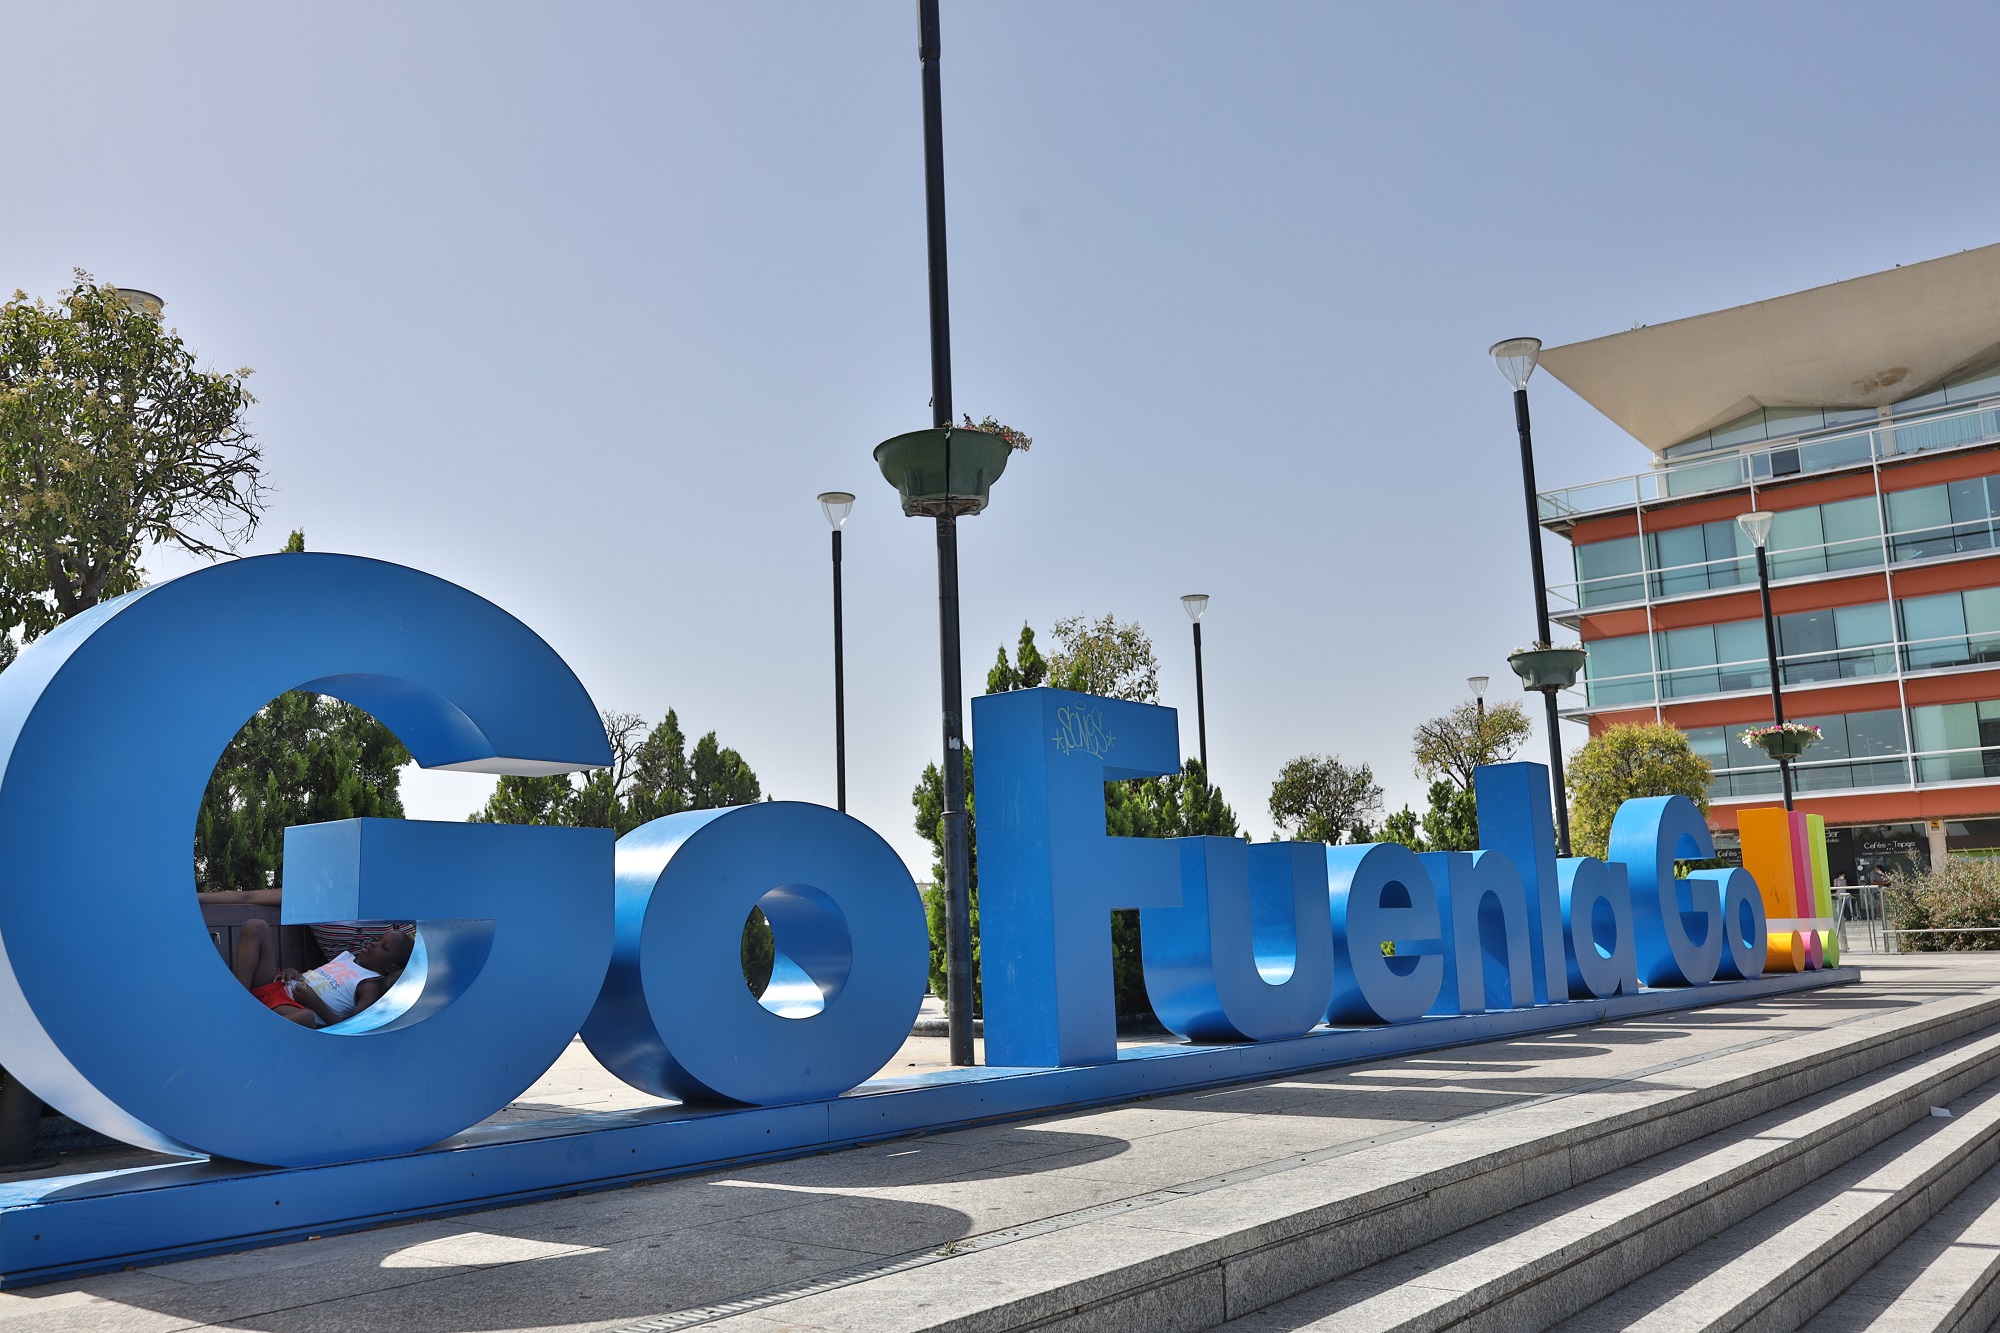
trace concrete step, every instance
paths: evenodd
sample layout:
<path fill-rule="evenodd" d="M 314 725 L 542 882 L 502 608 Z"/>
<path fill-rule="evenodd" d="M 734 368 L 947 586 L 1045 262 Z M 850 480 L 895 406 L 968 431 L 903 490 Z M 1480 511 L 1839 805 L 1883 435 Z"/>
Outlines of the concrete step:
<path fill-rule="evenodd" d="M 1794 1330 L 1837 1297 L 2000 1161 L 2000 1083 L 1991 1084 L 1951 1103 L 1952 1119 L 1925 1118 L 1850 1162 L 1767 1206 L 1762 1211 L 1560 1326 L 1560 1333 L 1679 1333 L 1683 1330 Z"/>
<path fill-rule="evenodd" d="M 2000 998 L 1983 991 L 1772 1035 L 1512 1106 L 1184 1184 L 1008 1232 L 971 1236 L 937 1253 L 898 1257 L 896 1269 L 746 1306 L 711 1323 L 718 1329 L 782 1327 L 884 1333 L 921 1329 L 1205 1329 L 1244 1315 L 1241 1328 L 1295 1329 L 1399 1287 L 1401 1295 L 1317 1326 L 1341 1328 L 1549 1327 L 1904 1129 L 2000 1074 Z"/>
<path fill-rule="evenodd" d="M 1470 1227 L 1232 1325 L 1243 1330 L 1311 1329 L 1358 1333 L 1427 1333 L 1449 1329 L 1541 1329 L 1593 1308 L 1622 1311 L 1591 1327 L 1622 1328 L 1679 1294 L 1679 1284 L 1655 1285 L 1633 1306 L 1611 1299 L 1655 1269 L 1785 1200 L 1919 1123 L 1940 1145 L 1909 1167 L 1920 1172 L 1915 1201 L 1896 1193 L 1893 1203 L 1914 1209 L 1909 1224 L 1865 1256 L 1863 1266 L 1886 1252 L 1930 1215 L 1924 1191 L 1940 1177 L 1955 1179 L 1952 1194 L 2000 1155 L 2000 1100 L 1960 1119 L 1932 1120 L 1929 1107 L 1949 1102 L 2000 1076 L 2000 1031 L 1908 1059 Z M 1814 1245 L 1803 1260 L 1765 1254 L 1745 1272 L 1773 1262 L 1767 1298 L 1806 1281 Z M 1695 1314 L 1714 1302 L 1705 1294 L 1648 1329 L 1734 1328 L 1742 1323 L 1704 1323 Z M 1811 1233 L 1817 1245 L 1860 1245 L 1884 1218 L 1871 1212 L 1830 1238 Z"/>
<path fill-rule="evenodd" d="M 2000 1165 L 1990 1169 L 1801 1328 L 1805 1333 L 1979 1333 L 2000 1318 Z"/>

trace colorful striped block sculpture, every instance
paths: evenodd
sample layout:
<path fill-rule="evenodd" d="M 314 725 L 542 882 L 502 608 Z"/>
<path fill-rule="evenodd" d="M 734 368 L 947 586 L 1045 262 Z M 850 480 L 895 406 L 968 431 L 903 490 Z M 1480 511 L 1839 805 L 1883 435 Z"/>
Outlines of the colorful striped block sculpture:
<path fill-rule="evenodd" d="M 1744 867 L 1757 880 L 1767 916 L 1768 936 L 1767 970 L 1774 972 L 1814 970 L 1838 964 L 1839 944 L 1832 913 L 1823 817 L 1775 807 L 1743 810 L 1738 817 Z"/>

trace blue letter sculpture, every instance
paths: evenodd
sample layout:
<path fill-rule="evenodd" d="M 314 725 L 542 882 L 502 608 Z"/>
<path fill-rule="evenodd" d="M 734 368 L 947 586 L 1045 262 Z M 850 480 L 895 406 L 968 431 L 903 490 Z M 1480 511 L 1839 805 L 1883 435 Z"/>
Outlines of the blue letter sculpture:
<path fill-rule="evenodd" d="M 1730 979 L 1754 979 L 1762 975 L 1767 961 L 1768 934 L 1766 909 L 1754 877 L 1740 866 L 1721 870 L 1702 870 L 1693 872 L 1692 878 L 1714 882 L 1721 904 L 1720 928 L 1724 947 L 1717 975 Z"/>
<path fill-rule="evenodd" d="M 1562 917 L 1566 941 L 1567 983 L 1571 998 L 1606 998 L 1615 994 L 1636 995 L 1639 989 L 1632 906 L 1625 865 L 1586 857 L 1558 861 Z"/>
<path fill-rule="evenodd" d="M 1418 856 L 1439 888 L 1439 903 L 1444 915 L 1442 929 L 1454 955 L 1444 971 L 1442 989 L 1431 1012 L 1448 1015 L 1533 1006 L 1535 994 L 1527 896 L 1519 873 L 1503 852 L 1430 852 Z"/>
<path fill-rule="evenodd" d="M 1616 812 L 1609 838 L 1609 859 L 1626 866 L 1636 927 L 1638 975 L 1646 986 L 1705 985 L 1715 978 L 1723 950 L 1722 909 L 1718 884 L 1711 878 L 1676 879 L 1675 860 L 1714 858 L 1714 847 L 1708 827 L 1696 805 L 1683 795 L 1628 799 Z"/>
<path fill-rule="evenodd" d="M 1440 955 L 1441 916 L 1435 887 L 1418 857 L 1398 843 L 1331 846 L 1326 849 L 1336 973 L 1334 993 L 1327 1017 L 1334 1024 L 1397 1023 L 1424 1015 L 1435 1002 L 1443 982 L 1445 961 Z M 1383 956 L 1383 943 L 1394 945 L 1395 957 Z"/>
<path fill-rule="evenodd" d="M 1521 877 L 1528 900 L 1535 1003 L 1561 1002 L 1569 998 L 1564 928 L 1556 861 L 1553 813 L 1548 769 L 1543 765 L 1523 762 L 1475 767 L 1474 778 L 1481 848 L 1506 854 Z"/>
<path fill-rule="evenodd" d="M 978 697 L 972 701 L 979 851 L 982 980 L 987 1064 L 1005 1066 L 1089 1065 L 1116 1060 L 1116 1039 L 1109 914 L 1113 909 L 1173 907 L 1180 904 L 1179 852 L 1170 841 L 1107 836 L 1103 783 L 1179 771 L 1176 713 L 1163 707 L 1041 688 Z"/>
<path fill-rule="evenodd" d="M 1301 1035 L 1321 1023 L 1330 1002 L 1334 973 L 1324 845 L 1316 843 L 1251 844 L 1229 837 L 1189 837 L 1172 840 L 1180 853 L 1182 906 L 1141 910 L 1141 936 L 1145 985 L 1156 1015 L 1169 1030 L 1195 1041 L 1271 1040 Z"/>
<path fill-rule="evenodd" d="M 426 957 L 353 1028 L 314 1032 L 272 1016 L 217 960 L 200 917 L 189 854 L 195 817 L 217 757 L 243 722 L 274 697 L 295 688 L 343 698 L 382 719 L 425 767 L 540 775 L 609 763 L 609 749 L 591 700 L 557 654 L 517 620 L 466 590 L 413 570 L 359 558 L 297 553 L 225 563 L 103 604 L 50 632 L 0 676 L 0 845 L 6 848 L 9 884 L 0 902 L 0 1064 L 69 1116 L 121 1140 L 171 1153 L 205 1153 L 273 1165 L 317 1164 L 412 1151 L 473 1123 L 514 1099 L 561 1053 L 593 1001 L 609 957 L 612 841 L 608 831 L 367 821 L 290 831 L 284 920 L 416 918 Z M 104 921 L 132 946 L 104 983 Z M 115 780 L 111 806 L 77 799 Z"/>
<path fill-rule="evenodd" d="M 730 809 L 684 812 L 652 821 L 620 838 L 617 849 L 617 935 L 610 975 L 582 1033 L 593 1054 L 627 1082 L 651 1094 L 685 1100 L 779 1104 L 835 1097 L 882 1069 L 908 1036 L 925 994 L 928 947 L 923 907 L 906 866 L 879 835 L 845 813 L 803 803 L 769 802 Z M 746 918 L 753 907 L 764 911 L 777 949 L 772 977 L 760 1001 L 744 980 L 740 953 Z"/>

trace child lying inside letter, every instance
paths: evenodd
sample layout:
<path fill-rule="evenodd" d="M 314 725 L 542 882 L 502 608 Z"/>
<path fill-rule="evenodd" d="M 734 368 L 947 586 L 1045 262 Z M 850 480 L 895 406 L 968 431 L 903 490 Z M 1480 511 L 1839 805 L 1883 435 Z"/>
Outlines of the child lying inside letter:
<path fill-rule="evenodd" d="M 372 1005 L 386 992 L 410 960 L 414 937 L 404 929 L 384 932 L 354 952 L 343 952 L 327 963 L 306 972 L 277 968 L 277 943 L 269 924 L 261 920 L 251 920 L 240 927 L 234 961 L 234 973 L 251 994 L 285 1019 L 313 1029 L 336 1023 Z"/>

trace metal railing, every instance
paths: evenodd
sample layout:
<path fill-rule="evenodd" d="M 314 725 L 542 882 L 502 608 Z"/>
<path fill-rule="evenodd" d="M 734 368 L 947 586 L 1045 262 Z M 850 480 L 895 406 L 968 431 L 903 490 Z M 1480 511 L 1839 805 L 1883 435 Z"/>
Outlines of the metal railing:
<path fill-rule="evenodd" d="M 1778 661 L 1784 686 L 1794 686 L 1893 675 L 1900 664 L 1903 671 L 1923 671 L 2000 662 L 2000 632 L 1969 633 L 1911 640 L 1904 639 L 1782 655 Z M 1585 676 L 1566 691 L 1566 707 L 1588 709 L 1648 704 L 1666 700 L 1769 689 L 1768 659 L 1761 654 L 1753 658 L 1657 669 L 1606 676 Z"/>
<path fill-rule="evenodd" d="M 2000 516 L 1785 548 L 1769 549 L 1772 583 L 1821 575 L 1880 570 L 1886 545 L 1892 565 L 2000 548 Z M 1723 589 L 1757 585 L 1753 553 L 1605 575 L 1548 586 L 1551 615 L 1562 616 Z"/>
<path fill-rule="evenodd" d="M 1894 952 L 1893 933 L 1886 927 L 1886 906 L 1881 886 L 1865 885 L 1832 889 L 1835 922 L 1842 952 Z"/>
<path fill-rule="evenodd" d="M 1909 416 L 1858 428 L 1837 429 L 1740 452 L 1697 458 L 1625 477 L 1540 493 L 1537 512 L 1544 523 L 1670 499 L 1738 488 L 1937 450 L 1961 448 L 2000 440 L 2000 407 L 1985 403 Z"/>
<path fill-rule="evenodd" d="M 2000 777 L 2000 746 L 1975 746 L 1913 751 L 1888 751 L 1872 754 L 1838 756 L 1815 760 L 1795 759 L 1791 764 L 1796 788 L 1802 792 L 1840 790 L 1870 787 L 1905 787 Z M 1780 789 L 1777 764 L 1768 760 L 1712 767 L 1711 796 L 1728 799 L 1776 794 Z"/>

